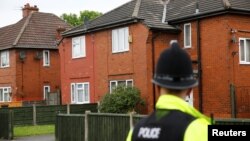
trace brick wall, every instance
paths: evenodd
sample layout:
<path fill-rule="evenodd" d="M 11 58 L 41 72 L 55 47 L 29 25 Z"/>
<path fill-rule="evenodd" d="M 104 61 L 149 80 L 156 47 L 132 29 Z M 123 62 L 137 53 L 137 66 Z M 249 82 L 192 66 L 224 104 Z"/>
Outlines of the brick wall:
<path fill-rule="evenodd" d="M 250 19 L 245 16 L 226 15 L 224 16 L 220 16 L 209 18 L 204 19 L 200 21 L 201 48 L 202 70 L 202 84 L 203 106 L 203 110 L 205 114 L 209 115 L 213 113 L 215 117 L 231 117 L 230 85 L 231 84 L 235 84 L 237 88 L 237 86 L 250 86 L 249 80 L 246 76 L 250 75 L 248 65 L 239 65 L 239 47 L 238 43 L 232 43 L 231 40 L 232 37 L 231 28 L 236 29 L 246 30 L 250 30 L 249 26 Z M 197 28 L 197 24 L 195 20 L 194 22 L 190 22 L 192 25 L 192 49 L 186 49 L 190 54 L 193 60 L 197 60 Z M 199 106 L 199 101 L 198 90 L 197 88 L 194 97 L 195 108 Z M 249 37 L 250 33 L 237 32 L 236 34 L 237 42 L 239 37 Z M 183 31 L 179 36 L 179 40 L 183 47 Z M 183 29 L 183 23 L 179 26 Z M 232 55 L 234 51 L 237 54 Z M 246 102 L 249 103 L 250 101 Z"/>
<path fill-rule="evenodd" d="M 32 101 L 43 100 L 43 86 L 46 85 L 50 86 L 50 90 L 51 92 L 55 92 L 56 90 L 60 89 L 60 72 L 59 55 L 58 50 L 51 50 L 49 51 L 50 57 L 50 66 L 43 66 L 43 59 L 36 59 L 34 58 L 37 52 L 37 51 L 41 51 L 42 52 L 43 50 L 24 50 L 26 54 L 26 58 L 22 61 L 20 60 L 19 55 L 20 50 L 15 50 L 16 56 L 16 88 L 13 89 L 13 93 L 16 100 L 27 101 Z"/>

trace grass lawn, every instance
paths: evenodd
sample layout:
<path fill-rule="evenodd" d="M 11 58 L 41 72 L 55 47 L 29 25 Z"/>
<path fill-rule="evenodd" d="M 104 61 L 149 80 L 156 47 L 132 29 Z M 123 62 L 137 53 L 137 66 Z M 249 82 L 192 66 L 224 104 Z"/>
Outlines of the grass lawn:
<path fill-rule="evenodd" d="M 14 137 L 29 136 L 37 135 L 46 134 L 53 134 L 55 130 L 55 126 L 53 125 L 37 125 L 35 126 L 18 126 L 14 127 Z"/>

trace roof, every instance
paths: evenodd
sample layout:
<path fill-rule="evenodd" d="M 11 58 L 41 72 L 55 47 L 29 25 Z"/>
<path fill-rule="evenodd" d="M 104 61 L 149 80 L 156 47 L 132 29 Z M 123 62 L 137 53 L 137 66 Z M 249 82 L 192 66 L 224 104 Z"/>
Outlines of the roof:
<path fill-rule="evenodd" d="M 160 2 L 159 0 L 132 0 L 112 10 L 93 20 L 88 23 L 74 28 L 63 33 L 63 36 L 72 36 L 86 33 L 113 27 L 131 23 L 140 22 L 138 21 L 143 22 L 146 26 L 152 29 L 171 30 L 176 30 L 174 27 L 161 22 L 162 20 L 163 11 L 164 7 Z"/>
<path fill-rule="evenodd" d="M 201 18 L 220 14 L 224 14 L 229 12 L 234 13 L 232 12 L 242 13 L 246 13 L 250 14 L 250 0 L 171 0 L 167 7 L 166 20 L 168 22 L 179 22 L 187 20 Z M 199 9 L 199 12 L 196 12 L 196 9 Z"/>
<path fill-rule="evenodd" d="M 56 30 L 59 26 L 68 29 L 71 27 L 61 19 L 55 15 L 50 13 L 32 12 L 29 16 L 25 17 L 16 23 L 5 27 L 0 28 L 0 50 L 6 49 L 9 48 L 42 48 L 53 49 L 57 49 L 56 40 L 56 35 L 57 31 Z"/>

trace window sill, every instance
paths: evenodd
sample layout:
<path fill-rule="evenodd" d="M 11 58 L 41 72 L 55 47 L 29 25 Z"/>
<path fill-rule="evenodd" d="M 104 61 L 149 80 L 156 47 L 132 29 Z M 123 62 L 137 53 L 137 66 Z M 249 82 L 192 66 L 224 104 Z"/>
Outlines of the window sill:
<path fill-rule="evenodd" d="M 250 65 L 250 63 L 240 63 L 240 65 Z"/>
<path fill-rule="evenodd" d="M 79 57 L 72 57 L 72 59 L 79 59 L 86 58 L 86 56 L 83 56 Z"/>
<path fill-rule="evenodd" d="M 9 68 L 11 66 L 3 66 L 5 67 L 1 66 L 0 68 Z"/>
<path fill-rule="evenodd" d="M 191 47 L 183 47 L 183 49 L 191 49 L 193 47 L 189 46 Z"/>
<path fill-rule="evenodd" d="M 126 51 L 122 51 L 112 52 L 112 54 L 116 54 L 125 53 L 129 52 L 129 50 L 124 50 Z"/>

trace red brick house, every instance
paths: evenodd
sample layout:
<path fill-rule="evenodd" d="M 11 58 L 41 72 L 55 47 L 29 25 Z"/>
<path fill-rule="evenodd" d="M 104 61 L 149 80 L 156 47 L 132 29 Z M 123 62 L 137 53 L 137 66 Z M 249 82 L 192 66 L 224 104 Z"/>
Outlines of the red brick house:
<path fill-rule="evenodd" d="M 39 10 L 36 6 L 32 7 L 27 3 L 23 8 L 23 18 L 15 24 L 0 28 L 0 91 L 0 105 L 7 104 L 10 106 L 18 106 L 22 105 L 22 102 L 29 101 L 40 101 L 46 99 L 46 93 L 56 91 L 60 89 L 60 67 L 59 54 L 57 46 L 58 41 L 61 39 L 59 32 L 64 28 L 70 28 L 63 20 L 53 14 L 37 12 Z"/>
<path fill-rule="evenodd" d="M 250 73 L 248 54 L 250 31 L 249 22 L 250 24 L 250 2 L 243 0 L 219 0 L 215 1 L 199 0 L 171 0 L 167 6 L 163 6 L 159 0 L 133 0 L 121 6 L 84 25 L 72 29 L 63 33 L 64 41 L 60 44 L 59 49 L 61 60 L 61 73 L 62 99 L 64 103 L 80 103 L 97 102 L 106 93 L 119 84 L 132 85 L 138 87 L 141 91 L 142 97 L 146 100 L 147 106 L 145 112 L 149 112 L 153 109 L 155 102 L 158 97 L 158 93 L 151 81 L 155 64 L 161 51 L 169 46 L 170 40 L 176 40 L 190 53 L 200 86 L 194 89 L 193 94 L 189 101 L 192 104 L 207 115 L 213 113 L 215 117 L 250 117 L 250 97 L 248 93 L 250 89 L 250 80 L 246 78 Z"/>

